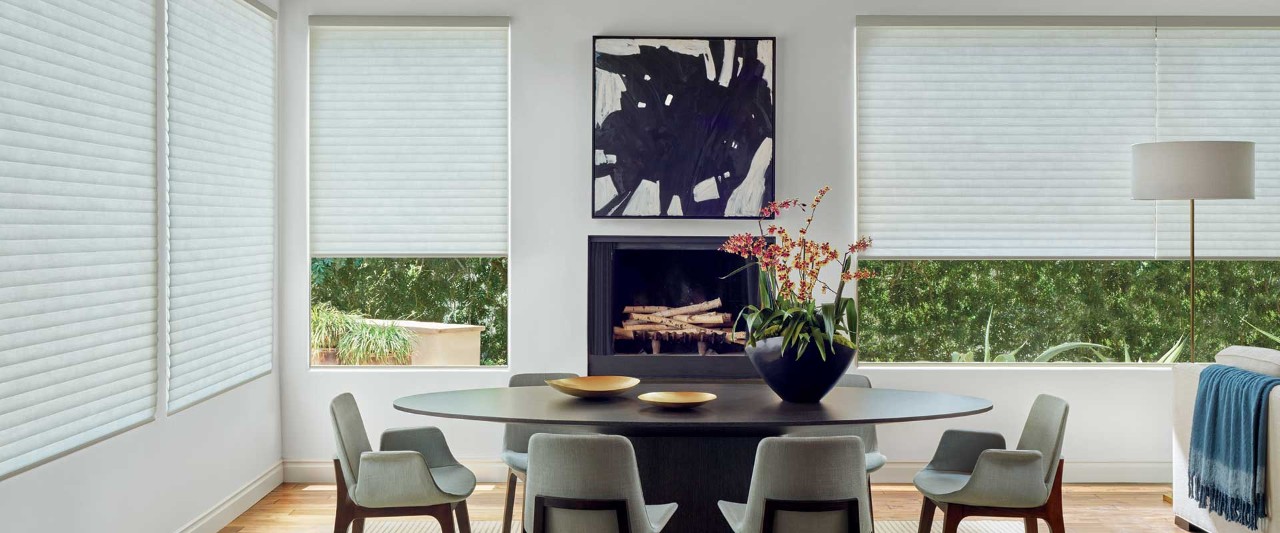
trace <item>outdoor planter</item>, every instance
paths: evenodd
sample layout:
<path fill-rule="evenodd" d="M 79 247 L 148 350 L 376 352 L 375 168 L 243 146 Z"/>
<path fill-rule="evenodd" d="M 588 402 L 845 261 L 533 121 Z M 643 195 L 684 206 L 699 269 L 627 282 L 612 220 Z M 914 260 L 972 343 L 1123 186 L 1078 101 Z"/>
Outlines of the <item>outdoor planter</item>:
<path fill-rule="evenodd" d="M 399 320 L 395 321 L 368 319 L 368 322 L 385 325 L 390 324 L 404 328 L 413 333 L 415 338 L 410 363 L 415 366 L 479 366 L 481 362 L 481 337 L 484 327 L 479 325 L 451 324 Z"/>

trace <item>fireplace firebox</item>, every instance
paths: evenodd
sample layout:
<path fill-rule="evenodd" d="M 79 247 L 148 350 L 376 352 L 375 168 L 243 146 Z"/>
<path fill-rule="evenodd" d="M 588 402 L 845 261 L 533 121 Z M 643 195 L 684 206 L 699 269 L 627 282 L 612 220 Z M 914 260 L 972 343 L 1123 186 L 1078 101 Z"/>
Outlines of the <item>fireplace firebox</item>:
<path fill-rule="evenodd" d="M 732 379 L 758 377 L 743 354 L 744 336 L 733 331 L 733 322 L 743 307 L 759 302 L 756 269 L 748 269 L 725 279 L 726 275 L 744 265 L 744 258 L 717 250 L 726 237 L 678 236 L 590 236 L 588 244 L 588 370 L 591 375 L 628 375 L 644 378 Z"/>

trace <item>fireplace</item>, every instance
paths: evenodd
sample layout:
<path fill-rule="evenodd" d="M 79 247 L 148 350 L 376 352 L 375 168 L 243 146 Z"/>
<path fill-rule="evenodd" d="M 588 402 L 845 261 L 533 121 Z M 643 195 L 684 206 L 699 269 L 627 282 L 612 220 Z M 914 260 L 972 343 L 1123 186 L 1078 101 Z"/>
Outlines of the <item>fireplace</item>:
<path fill-rule="evenodd" d="M 644 378 L 756 378 L 756 374 L 743 354 L 744 335 L 733 332 L 733 323 L 742 307 L 759 302 L 756 273 L 752 268 L 723 280 L 723 276 L 745 265 L 743 258 L 717 250 L 726 237 L 590 236 L 589 240 L 588 299 L 588 366 L 590 375 L 621 374 Z"/>

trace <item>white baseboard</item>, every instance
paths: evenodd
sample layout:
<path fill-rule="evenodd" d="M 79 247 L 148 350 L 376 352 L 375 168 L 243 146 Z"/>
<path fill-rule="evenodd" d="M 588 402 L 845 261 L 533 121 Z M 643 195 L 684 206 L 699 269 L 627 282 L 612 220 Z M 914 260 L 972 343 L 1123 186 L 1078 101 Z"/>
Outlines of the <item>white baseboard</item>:
<path fill-rule="evenodd" d="M 1172 462 L 1075 462 L 1068 460 L 1064 468 L 1064 482 L 1069 483 L 1172 483 Z M 925 462 L 889 462 L 883 468 L 872 475 L 872 481 L 876 483 L 910 483 L 915 475 L 925 466 Z"/>
<path fill-rule="evenodd" d="M 245 485 L 218 504 L 179 529 L 177 533 L 216 533 L 226 526 L 277 487 L 284 481 L 284 469 L 282 463 L 277 463 L 255 479 Z"/>
<path fill-rule="evenodd" d="M 289 483 L 335 483 L 334 468 L 332 458 L 327 460 L 284 460 L 283 465 L 283 481 Z M 462 464 L 472 470 L 479 482 L 490 483 L 505 482 L 508 470 L 506 465 L 499 460 L 477 459 L 459 459 Z"/>
<path fill-rule="evenodd" d="M 1076 462 L 1068 461 L 1064 473 L 1064 481 L 1068 483 L 1170 483 L 1172 476 L 1171 462 Z M 334 483 L 332 460 L 318 461 L 296 460 L 285 460 L 284 465 L 284 481 L 292 483 Z M 916 473 L 925 466 L 925 462 L 890 462 L 872 476 L 873 481 L 879 483 L 910 483 Z M 464 459 L 462 463 L 473 471 L 480 482 L 505 482 L 507 471 L 505 464 L 498 460 Z"/>

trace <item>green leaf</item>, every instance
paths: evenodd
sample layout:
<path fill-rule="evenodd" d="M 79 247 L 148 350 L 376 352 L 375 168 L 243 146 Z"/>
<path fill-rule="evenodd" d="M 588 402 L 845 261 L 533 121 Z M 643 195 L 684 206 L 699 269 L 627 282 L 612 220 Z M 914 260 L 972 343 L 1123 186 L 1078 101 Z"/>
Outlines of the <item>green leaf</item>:
<path fill-rule="evenodd" d="M 1106 346 L 1094 343 L 1084 342 L 1066 342 L 1046 349 L 1032 360 L 1038 363 L 1049 362 L 1058 356 L 1070 351 L 1078 349 L 1086 348 L 1094 350 L 1111 350 Z"/>
<path fill-rule="evenodd" d="M 1254 325 L 1247 320 L 1244 320 L 1245 323 L 1258 332 L 1275 342 L 1280 344 L 1280 337 L 1274 334 L 1264 330 Z"/>
<path fill-rule="evenodd" d="M 1155 362 L 1165 364 L 1176 362 L 1185 346 L 1186 341 L 1185 337 L 1180 337 L 1171 348 Z"/>

